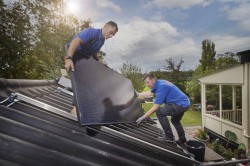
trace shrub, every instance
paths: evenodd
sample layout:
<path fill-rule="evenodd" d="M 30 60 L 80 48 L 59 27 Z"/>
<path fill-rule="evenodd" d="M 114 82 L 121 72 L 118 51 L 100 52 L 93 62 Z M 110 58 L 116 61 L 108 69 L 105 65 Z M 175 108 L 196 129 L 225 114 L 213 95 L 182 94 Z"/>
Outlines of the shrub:
<path fill-rule="evenodd" d="M 197 129 L 199 130 L 195 133 L 194 137 L 197 139 L 202 140 L 209 140 L 209 136 L 208 136 L 207 132 L 202 129 Z"/>

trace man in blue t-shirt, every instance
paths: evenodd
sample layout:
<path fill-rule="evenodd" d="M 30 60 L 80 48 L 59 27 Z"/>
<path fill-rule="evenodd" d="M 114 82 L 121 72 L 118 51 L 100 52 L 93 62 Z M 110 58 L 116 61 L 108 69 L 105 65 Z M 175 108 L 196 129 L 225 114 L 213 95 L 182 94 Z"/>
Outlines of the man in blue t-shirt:
<path fill-rule="evenodd" d="M 155 99 L 153 107 L 145 114 L 142 117 L 138 118 L 136 122 L 139 123 L 143 120 L 148 117 L 156 111 L 156 114 L 159 121 L 165 133 L 161 139 L 160 137 L 161 140 L 166 141 L 174 141 L 174 138 L 169 121 L 168 120 L 167 116 L 171 116 L 171 121 L 174 126 L 175 127 L 179 137 L 179 140 L 175 141 L 180 145 L 182 145 L 187 141 L 186 139 L 184 130 L 182 126 L 181 122 L 180 122 L 186 110 L 187 111 L 188 110 L 190 105 L 190 101 L 188 97 L 176 86 L 172 83 L 168 81 L 164 80 L 157 80 L 157 78 L 152 74 L 148 74 L 144 77 L 144 81 L 147 86 L 152 90 L 147 92 L 138 93 L 138 96 L 147 97 L 154 96 L 155 94 Z M 165 104 L 164 107 L 159 107 L 163 104 Z"/>
<path fill-rule="evenodd" d="M 68 72 L 71 68 L 71 70 L 74 71 L 74 65 L 72 59 L 75 55 L 88 57 L 92 56 L 96 56 L 96 55 L 103 45 L 105 41 L 106 40 L 113 37 L 116 33 L 118 31 L 118 27 L 116 23 L 112 21 L 110 21 L 106 23 L 102 29 L 88 28 L 82 31 L 74 37 L 70 43 L 67 53 L 68 54 L 64 57 L 65 61 L 65 67 Z"/>

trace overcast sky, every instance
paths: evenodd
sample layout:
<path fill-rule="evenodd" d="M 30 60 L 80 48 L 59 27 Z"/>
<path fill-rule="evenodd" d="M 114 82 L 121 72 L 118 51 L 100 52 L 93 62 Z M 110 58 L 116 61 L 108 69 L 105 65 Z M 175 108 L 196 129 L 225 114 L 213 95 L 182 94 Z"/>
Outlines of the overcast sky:
<path fill-rule="evenodd" d="M 124 62 L 132 62 L 136 63 L 141 67 L 142 71 L 164 70 L 164 68 L 167 64 L 165 60 L 172 57 L 177 65 L 181 58 L 184 60 L 181 70 L 195 69 L 198 64 L 201 57 L 201 42 L 205 39 L 211 40 L 215 45 L 215 49 L 217 53 L 224 53 L 229 51 L 235 53 L 250 49 L 250 0 L 64 0 L 69 3 L 68 6 L 75 8 L 71 12 L 82 19 L 86 19 L 90 18 L 93 22 L 92 26 L 96 28 L 101 28 L 107 21 L 112 20 L 118 23 L 119 31 L 112 39 L 108 39 L 102 49 L 107 55 L 105 59 L 110 67 L 118 71 Z"/>

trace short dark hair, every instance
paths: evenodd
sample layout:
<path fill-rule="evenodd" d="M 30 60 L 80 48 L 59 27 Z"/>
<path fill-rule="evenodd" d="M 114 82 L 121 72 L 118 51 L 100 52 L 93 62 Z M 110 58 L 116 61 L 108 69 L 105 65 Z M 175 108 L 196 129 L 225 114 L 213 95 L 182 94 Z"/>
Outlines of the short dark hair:
<path fill-rule="evenodd" d="M 143 79 L 144 82 L 145 80 L 145 79 L 149 78 L 150 80 L 153 79 L 157 80 L 157 78 L 151 73 L 149 73 L 145 75 Z"/>
<path fill-rule="evenodd" d="M 116 32 L 118 32 L 118 27 L 117 23 L 114 22 L 114 21 L 110 21 L 106 23 L 107 26 L 107 24 L 111 25 L 111 26 L 116 28 Z"/>

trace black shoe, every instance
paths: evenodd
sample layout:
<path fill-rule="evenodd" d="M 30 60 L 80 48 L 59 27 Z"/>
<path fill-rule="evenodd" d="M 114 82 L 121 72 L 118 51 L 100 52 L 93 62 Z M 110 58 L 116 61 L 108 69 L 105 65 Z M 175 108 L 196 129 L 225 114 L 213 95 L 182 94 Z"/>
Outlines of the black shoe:
<path fill-rule="evenodd" d="M 177 140 L 176 142 L 178 145 L 184 147 L 182 146 L 186 146 L 185 142 L 186 144 L 186 140 Z"/>
<path fill-rule="evenodd" d="M 168 142 L 173 142 L 174 140 L 174 139 L 169 137 L 164 134 L 161 136 L 156 137 L 159 139 L 157 140 Z"/>

